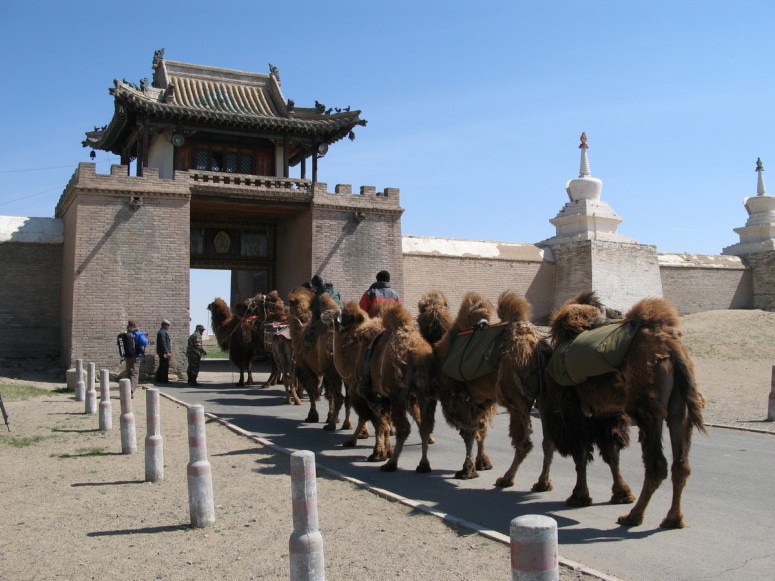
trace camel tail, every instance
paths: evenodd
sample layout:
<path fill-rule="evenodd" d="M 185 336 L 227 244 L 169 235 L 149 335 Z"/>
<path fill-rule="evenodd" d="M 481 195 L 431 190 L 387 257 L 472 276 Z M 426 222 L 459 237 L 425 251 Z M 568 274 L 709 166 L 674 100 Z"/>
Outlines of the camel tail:
<path fill-rule="evenodd" d="M 706 405 L 706 401 L 703 395 L 699 390 L 697 385 L 693 362 L 685 349 L 680 349 L 675 352 L 673 356 L 673 362 L 678 382 L 678 386 L 687 405 L 687 412 L 690 422 L 697 430 L 706 435 L 708 435 L 704 422 L 702 410 Z"/>

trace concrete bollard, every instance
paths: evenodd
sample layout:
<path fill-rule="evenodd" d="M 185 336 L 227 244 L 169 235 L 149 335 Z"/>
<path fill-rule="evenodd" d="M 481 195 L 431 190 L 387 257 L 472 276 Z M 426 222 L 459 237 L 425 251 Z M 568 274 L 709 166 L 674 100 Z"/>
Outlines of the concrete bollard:
<path fill-rule="evenodd" d="M 290 563 L 290 581 L 323 581 L 325 577 L 323 542 L 322 536 L 318 528 L 318 518 L 315 463 L 315 456 L 312 451 L 295 451 L 291 456 L 291 476 L 293 523 L 293 531 L 289 541 Z"/>
<path fill-rule="evenodd" d="M 768 421 L 775 421 L 775 366 L 772 367 L 771 382 L 771 391 L 769 396 L 768 411 Z"/>
<path fill-rule="evenodd" d="M 74 368 L 69 368 L 66 372 L 66 386 L 67 390 L 75 391 L 77 380 L 77 370 Z"/>
<path fill-rule="evenodd" d="M 559 568 L 557 523 L 553 518 L 539 515 L 525 515 L 514 519 L 510 523 L 512 581 L 559 581 Z"/>
<path fill-rule="evenodd" d="M 99 415 L 99 427 L 100 431 L 107 431 L 112 430 L 112 407 L 110 399 L 109 372 L 107 369 L 102 369 L 100 375 L 100 392 Z"/>
<path fill-rule="evenodd" d="M 95 363 L 88 363 L 88 371 L 85 398 L 85 414 L 97 414 L 96 376 L 96 367 Z"/>
<path fill-rule="evenodd" d="M 188 410 L 188 426 L 190 461 L 187 467 L 187 474 L 189 503 L 191 526 L 202 528 L 213 525 L 215 521 L 211 466 L 207 458 L 204 406 L 198 405 L 192 405 Z"/>
<path fill-rule="evenodd" d="M 84 401 L 85 399 L 86 385 L 84 376 L 83 361 L 82 359 L 76 359 L 76 376 L 75 399 L 77 401 Z"/>
<path fill-rule="evenodd" d="M 131 386 L 131 381 L 125 378 L 119 381 L 120 400 L 121 408 L 120 426 L 121 434 L 122 454 L 133 454 L 137 452 L 135 417 L 132 411 Z"/>
<path fill-rule="evenodd" d="M 164 474 L 163 453 L 163 441 L 160 431 L 160 403 L 159 390 L 155 388 L 150 388 L 146 390 L 146 406 L 147 434 L 145 440 L 145 482 L 160 482 L 163 478 Z"/>

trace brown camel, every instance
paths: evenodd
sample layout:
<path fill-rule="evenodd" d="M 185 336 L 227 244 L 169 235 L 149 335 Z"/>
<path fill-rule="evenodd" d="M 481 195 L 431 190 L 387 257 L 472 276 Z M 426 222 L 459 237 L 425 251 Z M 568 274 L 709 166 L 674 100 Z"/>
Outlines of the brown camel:
<path fill-rule="evenodd" d="M 336 430 L 339 412 L 344 404 L 345 416 L 341 429 L 352 429 L 349 397 L 343 391 L 343 383 L 334 363 L 332 340 L 333 326 L 323 324 L 319 321 L 313 321 L 312 308 L 312 297 L 307 289 L 300 287 L 290 292 L 288 300 L 289 317 L 295 376 L 299 386 L 305 390 L 310 400 L 310 411 L 305 421 L 313 423 L 320 420 L 316 407 L 316 401 L 320 399 L 322 385 L 323 394 L 329 402 L 329 410 L 324 430 Z M 320 298 L 320 311 L 339 310 L 339 305 L 334 302 L 326 292 Z M 306 344 L 305 337 L 311 325 L 314 338 L 310 346 Z"/>
<path fill-rule="evenodd" d="M 529 322 L 531 310 L 529 303 L 514 292 L 506 291 L 499 296 L 498 312 L 502 325 L 499 362 L 495 370 L 470 380 L 456 380 L 442 370 L 439 374 L 439 399 L 445 419 L 453 427 L 458 429 L 465 443 L 466 455 L 462 469 L 455 474 L 455 478 L 466 479 L 478 477 L 477 470 L 485 470 L 493 468 L 484 447 L 488 427 L 499 405 L 506 407 L 510 414 L 509 433 L 515 452 L 512 464 L 504 475 L 495 482 L 500 486 L 511 486 L 518 467 L 532 447 L 530 410 L 539 392 L 543 368 L 543 359 L 549 355 L 549 348 Z M 475 327 L 489 327 L 495 314 L 495 308 L 485 296 L 471 292 L 464 296 L 457 317 L 433 348 L 440 367 L 444 364 L 459 333 L 469 331 Z M 446 302 L 442 293 L 435 290 L 433 296 L 427 295 L 420 301 L 418 321 L 424 336 L 429 337 L 433 331 L 448 325 L 449 317 L 439 305 Z M 475 460 L 472 454 L 474 441 L 478 444 Z"/>
<path fill-rule="evenodd" d="M 292 404 L 301 405 L 293 370 L 293 358 L 289 325 L 287 320 L 289 312 L 278 292 L 274 290 L 266 294 L 259 293 L 247 301 L 260 322 L 261 334 L 260 342 L 263 350 L 269 354 L 272 362 L 272 369 L 269 377 L 262 387 L 267 388 L 277 384 L 281 381 L 284 385 L 286 396 L 286 404 Z"/>
<path fill-rule="evenodd" d="M 640 301 L 630 309 L 621 325 L 633 325 L 633 338 L 617 370 L 589 377 L 574 385 L 560 385 L 554 374 L 547 373 L 546 399 L 543 404 L 545 421 L 559 451 L 575 455 L 577 471 L 585 468 L 592 444 L 606 438 L 605 432 L 596 435 L 584 429 L 576 430 L 575 425 L 580 416 L 614 418 L 609 434 L 615 441 L 610 448 L 616 452 L 611 460 L 618 463 L 619 436 L 615 418 L 630 417 L 638 427 L 645 472 L 644 484 L 640 496 L 630 512 L 617 520 L 619 524 L 628 526 L 641 525 L 649 501 L 668 473 L 668 466 L 662 448 L 662 427 L 665 422 L 669 431 L 673 456 L 672 471 L 673 492 L 671 505 L 661 526 L 667 528 L 682 528 L 684 524 L 681 508 L 681 496 L 690 472 L 688 459 L 693 428 L 705 433 L 702 414 L 705 401 L 697 386 L 692 358 L 681 341 L 680 318 L 674 307 L 664 299 L 648 298 Z M 594 328 L 600 323 L 599 306 L 572 301 L 552 316 L 550 327 L 555 354 L 584 331 Z M 588 439 L 568 449 L 568 438 L 556 438 L 563 429 L 573 431 L 572 437 Z M 580 504 L 588 504 L 588 492 L 574 490 L 573 498 Z"/>
<path fill-rule="evenodd" d="M 436 366 L 432 348 L 417 330 L 411 315 L 401 304 L 386 305 L 380 309 L 379 316 L 372 319 L 352 300 L 345 305 L 338 319 L 334 343 L 336 359 L 347 370 L 355 385 L 357 394 L 353 401 L 361 398 L 367 402 L 369 411 L 361 416 L 361 423 L 370 420 L 374 423 L 376 440 L 374 452 L 369 459 L 375 461 L 389 457 L 389 461 L 380 468 L 384 471 L 395 471 L 405 442 L 410 432 L 409 416 L 414 418 L 420 432 L 422 447 L 422 457 L 417 467 L 418 472 L 430 472 L 430 464 L 427 457 L 428 445 L 433 442 L 430 436 L 433 429 L 436 404 L 434 379 Z M 396 427 L 396 448 L 390 454 L 390 438 L 391 424 Z"/>
<path fill-rule="evenodd" d="M 217 342 L 221 349 L 229 353 L 229 359 L 240 369 L 240 378 L 237 386 L 243 386 L 253 383 L 252 366 L 255 350 L 251 341 L 245 342 L 241 327 L 249 308 L 243 301 L 235 306 L 235 313 L 243 314 L 233 314 L 227 303 L 218 297 L 207 307 L 211 314 L 212 327 L 215 333 Z"/>

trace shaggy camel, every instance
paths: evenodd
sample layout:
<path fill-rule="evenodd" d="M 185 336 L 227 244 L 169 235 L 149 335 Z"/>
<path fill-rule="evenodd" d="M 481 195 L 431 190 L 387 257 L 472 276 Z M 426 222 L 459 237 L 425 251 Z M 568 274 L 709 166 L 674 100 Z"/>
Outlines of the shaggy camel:
<path fill-rule="evenodd" d="M 382 306 L 378 317 L 372 318 L 353 300 L 345 305 L 335 323 L 334 350 L 338 368 L 354 386 L 353 403 L 364 401 L 368 407 L 359 416 L 359 424 L 353 436 L 346 444 L 352 445 L 366 421 L 372 421 L 375 429 L 375 447 L 369 461 L 379 461 L 390 458 L 381 468 L 382 471 L 395 471 L 404 445 L 411 429 L 408 416 L 412 416 L 419 429 L 422 445 L 422 457 L 417 467 L 417 472 L 430 472 L 430 465 L 427 454 L 435 419 L 436 398 L 434 391 L 435 358 L 431 347 L 417 330 L 411 315 L 400 303 Z M 391 425 L 395 426 L 396 436 L 395 449 L 391 450 L 390 434 Z"/>
<path fill-rule="evenodd" d="M 329 410 L 324 430 L 336 430 L 339 412 L 344 404 L 345 416 L 341 429 L 351 429 L 349 396 L 343 392 L 343 383 L 334 363 L 332 343 L 332 328 L 317 321 L 312 323 L 312 297 L 306 288 L 301 287 L 290 292 L 288 302 L 290 314 L 289 318 L 295 377 L 298 383 L 308 394 L 310 402 L 310 410 L 305 421 L 312 423 L 319 421 L 319 416 L 316 407 L 316 402 L 320 397 L 320 388 L 322 384 L 324 394 L 329 403 Z M 330 297 L 327 292 L 320 297 L 321 314 L 327 310 L 338 310 L 339 306 Z M 308 349 L 305 343 L 305 336 L 311 324 L 315 326 L 313 343 Z"/>
<path fill-rule="evenodd" d="M 211 321 L 218 345 L 224 351 L 229 352 L 229 359 L 240 369 L 240 378 L 237 385 L 242 386 L 253 383 L 252 370 L 252 364 L 255 353 L 255 348 L 252 340 L 245 341 L 242 329 L 242 322 L 246 318 L 249 308 L 245 302 L 237 303 L 234 315 L 227 304 L 221 298 L 217 298 L 207 307 L 211 314 Z"/>
<path fill-rule="evenodd" d="M 293 370 L 293 359 L 289 326 L 287 321 L 288 315 L 288 310 L 278 292 L 274 290 L 265 295 L 260 293 L 247 301 L 260 322 L 262 331 L 261 341 L 264 350 L 270 354 L 272 362 L 272 369 L 269 377 L 262 387 L 268 388 L 282 381 L 285 388 L 286 404 L 292 404 L 301 405 Z"/>
<path fill-rule="evenodd" d="M 592 503 L 587 482 L 587 467 L 593 459 L 595 445 L 599 449 L 601 457 L 609 467 L 613 482 L 610 502 L 614 504 L 632 503 L 635 498 L 620 472 L 619 462 L 621 449 L 629 446 L 631 419 L 622 411 L 596 415 L 585 415 L 582 411 L 576 390 L 566 388 L 548 389 L 544 387 L 537 402 L 542 421 L 543 444 L 543 469 L 532 490 L 536 492 L 548 491 L 553 489 L 550 477 L 550 469 L 555 449 L 563 456 L 571 456 L 575 465 L 577 479 L 572 494 L 565 501 L 570 506 L 588 506 Z M 565 304 L 587 304 L 597 308 L 602 320 L 623 319 L 620 311 L 604 307 L 594 292 L 587 291 Z"/>
<path fill-rule="evenodd" d="M 495 482 L 500 486 L 511 486 L 518 467 L 532 448 L 530 410 L 539 392 L 543 368 L 543 359 L 549 355 L 549 347 L 538 335 L 529 321 L 531 310 L 529 303 L 514 292 L 506 291 L 499 296 L 498 315 L 504 325 L 499 353 L 499 363 L 496 370 L 470 381 L 458 381 L 443 372 L 439 372 L 439 399 L 445 419 L 453 427 L 458 429 L 465 444 L 466 455 L 462 469 L 455 473 L 455 478 L 466 479 L 478 477 L 477 471 L 493 468 L 484 447 L 488 427 L 500 403 L 510 412 L 509 433 L 515 453 L 511 466 L 504 475 Z M 467 293 L 463 299 L 457 317 L 433 348 L 440 367 L 446 361 L 454 341 L 460 332 L 468 331 L 485 321 L 489 324 L 495 313 L 495 308 L 487 298 L 477 293 Z M 446 302 L 442 293 L 435 291 L 420 300 L 418 322 L 424 337 L 430 337 L 436 331 L 449 325 L 450 318 L 444 306 Z M 477 444 L 477 454 L 474 460 L 472 453 L 474 440 Z"/>
<path fill-rule="evenodd" d="M 673 456 L 672 471 L 673 492 L 671 505 L 661 526 L 667 528 L 681 528 L 685 526 L 681 509 L 681 496 L 690 472 L 688 459 L 693 428 L 705 433 L 702 414 L 705 401 L 697 386 L 692 359 L 681 339 L 679 314 L 667 300 L 647 297 L 634 305 L 626 315 L 624 324 L 634 324 L 634 337 L 618 370 L 590 377 L 572 386 L 560 385 L 551 374 L 547 374 L 547 406 L 557 406 L 546 414 L 550 434 L 556 434 L 581 414 L 594 417 L 627 414 L 638 426 L 645 472 L 643 488 L 637 501 L 629 513 L 617 519 L 619 524 L 627 526 L 641 525 L 649 501 L 669 472 L 662 446 L 663 421 L 668 426 Z M 553 316 L 550 325 L 552 343 L 556 350 L 586 330 L 594 328 L 600 317 L 599 307 L 589 304 L 567 304 Z M 581 430 L 574 433 L 574 438 L 587 437 L 588 441 L 577 445 L 576 455 L 585 455 L 595 437 Z M 558 405 L 556 398 L 569 391 L 573 392 L 575 400 L 566 400 L 564 406 Z M 563 417 L 563 410 L 568 411 L 568 401 L 576 406 L 573 414 Z M 582 495 L 576 498 L 586 503 Z"/>

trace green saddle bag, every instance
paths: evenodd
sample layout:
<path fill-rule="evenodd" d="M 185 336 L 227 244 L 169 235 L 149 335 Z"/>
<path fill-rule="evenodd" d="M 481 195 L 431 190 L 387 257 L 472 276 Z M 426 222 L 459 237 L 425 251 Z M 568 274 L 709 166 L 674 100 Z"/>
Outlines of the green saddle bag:
<path fill-rule="evenodd" d="M 508 325 L 505 322 L 477 329 L 458 333 L 453 339 L 449 353 L 442 366 L 442 371 L 451 378 L 457 381 L 471 381 L 497 371 L 503 334 Z"/>

